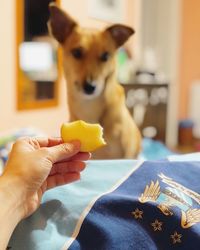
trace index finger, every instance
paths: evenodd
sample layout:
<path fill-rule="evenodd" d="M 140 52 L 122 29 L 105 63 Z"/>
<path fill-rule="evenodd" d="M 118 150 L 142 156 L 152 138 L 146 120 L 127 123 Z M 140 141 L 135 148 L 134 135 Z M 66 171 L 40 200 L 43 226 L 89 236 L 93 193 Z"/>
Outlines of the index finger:
<path fill-rule="evenodd" d="M 34 139 L 36 139 L 40 146 L 41 147 L 50 147 L 58 145 L 64 142 L 63 141 L 60 137 L 37 137 Z"/>

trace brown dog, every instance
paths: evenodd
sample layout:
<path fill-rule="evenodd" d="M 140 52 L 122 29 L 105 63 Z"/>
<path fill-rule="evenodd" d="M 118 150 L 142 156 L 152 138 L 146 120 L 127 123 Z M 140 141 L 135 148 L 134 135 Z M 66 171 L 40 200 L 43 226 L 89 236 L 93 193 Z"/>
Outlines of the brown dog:
<path fill-rule="evenodd" d="M 63 51 L 63 60 L 65 76 L 67 81 L 67 88 L 70 117 L 70 121 L 81 120 L 92 123 L 100 123 L 104 129 L 104 135 L 107 145 L 93 154 L 94 158 L 108 159 L 119 158 L 135 158 L 138 154 L 140 150 L 141 138 L 140 133 L 125 105 L 125 97 L 123 87 L 116 81 L 116 67 L 115 58 L 117 49 L 126 42 L 126 41 L 134 32 L 132 28 L 120 24 L 111 26 L 102 31 L 86 29 L 81 27 L 66 13 L 54 4 L 50 4 L 50 19 L 48 24 L 52 35 L 61 44 Z"/>

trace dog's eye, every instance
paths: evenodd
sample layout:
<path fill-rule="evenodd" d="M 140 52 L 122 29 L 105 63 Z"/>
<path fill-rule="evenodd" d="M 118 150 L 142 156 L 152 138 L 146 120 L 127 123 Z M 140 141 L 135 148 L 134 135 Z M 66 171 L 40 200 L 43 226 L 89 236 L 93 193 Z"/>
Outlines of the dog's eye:
<path fill-rule="evenodd" d="M 110 56 L 109 52 L 105 52 L 101 54 L 103 55 L 100 56 L 100 60 L 103 62 L 109 61 L 108 60 Z"/>
<path fill-rule="evenodd" d="M 75 48 L 71 50 L 71 53 L 75 59 L 81 59 L 83 56 L 83 52 L 81 48 Z"/>

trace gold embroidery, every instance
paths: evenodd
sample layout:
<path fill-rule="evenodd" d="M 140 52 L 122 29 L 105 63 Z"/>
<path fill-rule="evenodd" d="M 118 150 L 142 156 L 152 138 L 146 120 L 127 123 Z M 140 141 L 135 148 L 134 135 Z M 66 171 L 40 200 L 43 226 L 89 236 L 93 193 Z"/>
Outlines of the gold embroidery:
<path fill-rule="evenodd" d="M 161 174 L 157 175 L 163 180 L 161 181 L 169 185 L 162 190 L 160 188 L 160 184 L 158 180 L 156 182 L 152 181 L 149 185 L 146 185 L 144 192 L 140 195 L 139 199 L 140 203 L 153 202 L 157 203 L 157 207 L 164 215 L 169 216 L 173 216 L 173 211 L 171 211 L 173 207 L 177 207 L 180 209 L 182 214 L 181 219 L 181 226 L 184 228 L 188 228 L 196 224 L 196 223 L 200 223 L 200 209 L 192 208 L 194 199 L 198 203 L 200 203 L 200 195 L 193 191 L 174 181 L 170 178 L 161 173 Z"/>
<path fill-rule="evenodd" d="M 181 222 L 181 226 L 184 228 L 188 228 L 195 224 L 200 222 L 200 209 L 190 209 L 186 211 L 187 212 L 182 211 Z"/>
<path fill-rule="evenodd" d="M 170 236 L 172 240 L 173 245 L 174 244 L 179 243 L 181 243 L 181 239 L 182 235 L 177 233 L 175 230 L 174 234 L 173 234 Z"/>
<path fill-rule="evenodd" d="M 156 219 L 152 224 L 151 222 L 151 226 L 152 226 L 154 231 L 162 231 L 162 228 L 163 222 L 160 222 Z"/>
<path fill-rule="evenodd" d="M 173 212 L 169 210 L 171 209 L 169 209 L 170 207 L 167 203 L 163 203 L 161 204 L 160 204 L 156 207 L 159 208 L 161 210 L 164 215 L 169 216 L 173 215 Z"/>
<path fill-rule="evenodd" d="M 170 178 L 166 176 L 162 173 L 158 175 L 162 180 L 165 183 L 172 187 L 177 189 L 178 190 L 179 190 L 193 199 L 199 204 L 200 204 L 200 195 L 197 193 L 189 189 L 178 183 L 177 183 Z"/>
<path fill-rule="evenodd" d="M 135 219 L 143 219 L 142 215 L 143 217 L 143 211 L 138 209 L 137 207 L 135 210 L 135 211 L 132 212 L 132 216 L 133 215 Z"/>
<path fill-rule="evenodd" d="M 158 180 L 157 180 L 155 184 L 152 180 L 150 186 L 147 185 L 144 191 L 139 198 L 139 201 L 142 203 L 144 203 L 148 201 L 154 201 L 154 203 L 157 199 L 160 193 L 160 186 Z"/>

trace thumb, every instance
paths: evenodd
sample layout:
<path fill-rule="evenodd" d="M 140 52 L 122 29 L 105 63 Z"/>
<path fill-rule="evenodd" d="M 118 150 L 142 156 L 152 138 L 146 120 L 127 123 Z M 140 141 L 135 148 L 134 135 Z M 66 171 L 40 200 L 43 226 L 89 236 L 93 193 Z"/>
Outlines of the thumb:
<path fill-rule="evenodd" d="M 52 147 L 48 147 L 48 159 L 53 163 L 58 162 L 71 157 L 77 154 L 80 150 L 81 143 L 78 141 L 73 141 L 69 143 L 65 143 L 57 145 Z"/>

